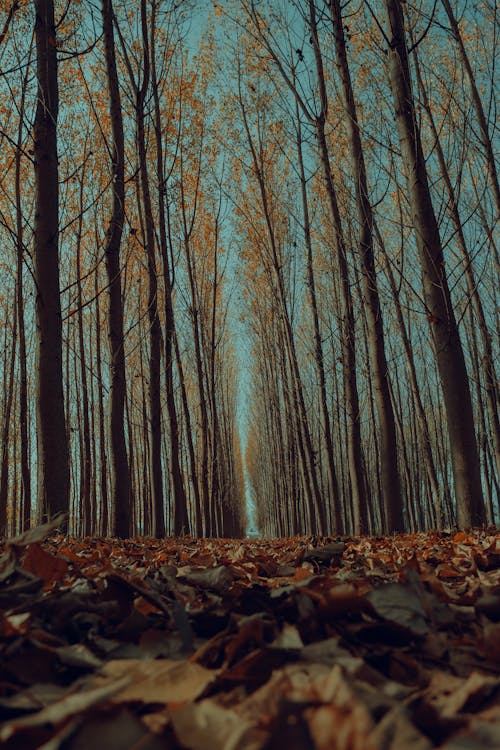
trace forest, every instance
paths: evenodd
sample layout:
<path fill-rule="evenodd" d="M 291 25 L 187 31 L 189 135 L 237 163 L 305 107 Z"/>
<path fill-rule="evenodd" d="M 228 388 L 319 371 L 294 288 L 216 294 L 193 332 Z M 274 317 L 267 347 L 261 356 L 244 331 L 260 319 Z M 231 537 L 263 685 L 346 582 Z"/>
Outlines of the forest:
<path fill-rule="evenodd" d="M 149 0 L 113 3 L 71 2 L 4 2 L 0 48 L 3 95 L 0 113 L 2 255 L 0 529 L 14 533 L 60 511 L 69 513 L 69 529 L 75 534 L 243 536 L 249 519 L 265 536 L 409 531 L 495 523 L 499 515 L 500 430 L 498 412 L 498 225 L 500 197 L 497 163 L 497 3 L 305 2 L 162 3 Z"/>
<path fill-rule="evenodd" d="M 0 745 L 8 750 L 87 750 L 92 747 L 114 750 L 497 750 L 500 745 L 500 587 L 499 254 L 500 214 L 498 106 L 500 10 L 493 0 L 0 0 Z"/>

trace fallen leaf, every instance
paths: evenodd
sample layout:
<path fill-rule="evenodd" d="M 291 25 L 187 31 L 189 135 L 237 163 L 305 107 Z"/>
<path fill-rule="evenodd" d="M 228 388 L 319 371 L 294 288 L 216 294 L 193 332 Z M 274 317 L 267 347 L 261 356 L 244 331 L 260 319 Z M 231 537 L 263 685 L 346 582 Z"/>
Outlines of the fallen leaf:
<path fill-rule="evenodd" d="M 178 711 L 172 712 L 172 722 L 177 739 L 181 742 L 183 747 L 193 750 L 236 750 L 240 748 L 246 750 L 258 750 L 262 747 L 261 738 L 257 734 L 252 740 L 251 733 L 253 726 L 251 722 L 243 720 L 236 711 L 218 706 L 213 700 L 207 699 L 198 703 L 190 704 Z"/>
<path fill-rule="evenodd" d="M 375 612 L 384 619 L 405 629 L 415 636 L 425 636 L 429 631 L 424 609 L 421 601 L 412 588 L 399 584 L 390 583 L 376 587 L 364 597 L 369 601 Z"/>
<path fill-rule="evenodd" d="M 79 713 L 109 698 L 115 693 L 123 689 L 129 682 L 129 677 L 122 677 L 109 684 L 80 692 L 66 694 L 63 698 L 49 705 L 32 715 L 8 722 L 0 727 L 0 741 L 5 742 L 16 733 L 23 729 L 49 725 L 57 726 L 69 717 Z"/>
<path fill-rule="evenodd" d="M 387 712 L 370 735 L 370 740 L 373 746 L 378 749 L 389 750 L 402 750 L 407 748 L 413 750 L 431 750 L 435 745 L 416 728 L 412 722 L 407 709 L 404 705 L 397 705 Z"/>
<path fill-rule="evenodd" d="M 68 563 L 60 557 L 52 554 L 44 550 L 40 543 L 31 543 L 28 547 L 22 563 L 23 568 L 34 575 L 43 580 L 45 589 L 50 588 L 54 582 L 62 580 L 68 571 Z"/>
<path fill-rule="evenodd" d="M 67 515 L 63 513 L 60 513 L 46 523 L 33 527 L 16 537 L 12 538 L 7 541 L 7 547 L 25 547 L 34 543 L 39 543 L 46 539 L 55 529 L 63 525 L 67 519 Z"/>
<path fill-rule="evenodd" d="M 309 561 L 319 563 L 325 565 L 340 565 L 346 546 L 344 542 L 338 542 L 316 547 L 305 551 L 302 558 L 305 561 Z"/>
<path fill-rule="evenodd" d="M 296 569 L 295 568 L 294 577 L 296 581 L 302 581 L 311 578 L 314 574 L 312 570 L 308 568 L 304 567 L 300 567 Z"/>
<path fill-rule="evenodd" d="M 90 650 L 89 648 L 82 644 L 74 644 L 57 648 L 56 653 L 58 658 L 61 663 L 67 666 L 91 670 L 99 668 L 102 666 L 102 661 L 95 656 Z"/>
<path fill-rule="evenodd" d="M 177 574 L 179 578 L 186 580 L 190 583 L 200 587 L 209 589 L 220 592 L 225 590 L 230 586 L 234 579 L 234 575 L 230 568 L 226 566 L 222 566 L 206 569 L 195 569 L 189 566 L 186 566 L 179 569 Z"/>
<path fill-rule="evenodd" d="M 449 695 L 444 703 L 442 710 L 443 716 L 450 717 L 463 712 L 470 713 L 474 713 L 480 710 L 487 702 L 500 700 L 500 678 L 488 676 L 473 672 L 468 679 L 464 681 Z"/>
<path fill-rule="evenodd" d="M 132 701 L 139 701 L 145 703 L 182 703 L 194 700 L 217 677 L 217 672 L 208 670 L 196 663 L 165 659 L 151 660 L 129 659 L 122 659 L 109 661 L 99 672 L 99 678 L 111 678 L 115 680 L 127 676 L 128 680 L 127 686 L 113 696 L 113 703 L 126 703 Z"/>

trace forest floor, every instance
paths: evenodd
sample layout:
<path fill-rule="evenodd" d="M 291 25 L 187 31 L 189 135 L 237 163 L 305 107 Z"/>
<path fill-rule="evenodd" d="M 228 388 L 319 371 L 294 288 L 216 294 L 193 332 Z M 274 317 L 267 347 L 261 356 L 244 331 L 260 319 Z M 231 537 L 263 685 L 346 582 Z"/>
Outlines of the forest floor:
<path fill-rule="evenodd" d="M 68 538 L 46 525 L 3 544 L 0 557 L 0 747 L 87 750 L 160 750 L 179 748 L 198 750 L 425 750 L 436 747 L 451 750 L 500 749 L 500 533 L 493 531 L 406 534 L 392 537 L 331 539 L 306 538 L 258 540 L 136 539 Z"/>

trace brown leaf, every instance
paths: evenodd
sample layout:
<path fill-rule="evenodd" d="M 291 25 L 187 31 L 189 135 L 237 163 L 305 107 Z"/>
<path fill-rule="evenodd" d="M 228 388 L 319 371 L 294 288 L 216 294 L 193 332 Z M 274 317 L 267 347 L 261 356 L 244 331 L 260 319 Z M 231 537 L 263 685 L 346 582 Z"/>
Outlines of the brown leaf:
<path fill-rule="evenodd" d="M 108 662 L 99 673 L 99 679 L 103 678 L 115 680 L 127 677 L 129 682 L 121 691 L 116 693 L 113 698 L 113 703 L 126 703 L 132 701 L 139 701 L 145 703 L 179 704 L 193 700 L 200 695 L 203 691 L 217 676 L 217 672 L 206 669 L 198 664 L 186 661 L 178 661 L 166 659 L 151 660 L 129 659 L 121 659 Z"/>
<path fill-rule="evenodd" d="M 127 676 L 120 679 L 99 687 L 74 693 L 69 692 L 64 697 L 33 715 L 8 722 L 0 727 L 0 741 L 5 742 L 16 733 L 21 730 L 46 725 L 56 726 L 68 718 L 85 710 L 107 699 L 127 685 L 130 680 Z"/>
<path fill-rule="evenodd" d="M 478 711 L 488 702 L 500 700 L 500 678 L 494 677 L 490 677 L 473 672 L 467 680 L 463 681 L 460 686 L 451 693 L 444 703 L 442 712 L 444 716 L 450 717 L 463 712 L 469 713 L 473 713 Z"/>
<path fill-rule="evenodd" d="M 309 568 L 303 566 L 295 569 L 294 576 L 295 580 L 300 582 L 312 577 L 313 571 Z"/>
<path fill-rule="evenodd" d="M 192 750 L 258 750 L 262 747 L 262 736 L 257 733 L 252 732 L 253 726 L 251 722 L 243 720 L 235 710 L 224 708 L 207 698 L 199 703 L 189 704 L 181 710 L 172 713 L 172 721 L 176 736 L 183 746 Z"/>
<path fill-rule="evenodd" d="M 187 581 L 191 584 L 219 592 L 226 590 L 230 586 L 234 579 L 234 575 L 231 569 L 224 565 L 213 568 L 203 569 L 195 569 L 189 566 L 179 568 L 178 573 L 178 577 Z"/>
<path fill-rule="evenodd" d="M 66 748 L 69 747 L 73 750 L 87 750 L 91 748 L 104 748 L 108 750 L 131 750 L 131 748 L 143 750 L 173 750 L 173 745 L 168 742 L 167 738 L 157 736 L 151 732 L 144 722 L 129 709 L 125 707 L 114 708 L 113 710 L 89 713 L 77 728 L 73 727 L 69 741 L 62 746 Z M 55 750 L 55 746 L 49 745 L 46 750 Z M 62 747 L 58 743 L 57 748 Z"/>
<path fill-rule="evenodd" d="M 346 546 L 342 541 L 333 543 L 306 550 L 303 555 L 303 560 L 325 565 L 340 565 Z"/>
<path fill-rule="evenodd" d="M 362 706 L 354 705 L 350 708 L 346 706 L 342 707 L 334 705 L 325 705 L 315 709 L 309 709 L 305 711 L 313 741 L 315 750 L 329 750 L 333 748 L 337 750 L 378 750 L 380 746 L 369 737 L 373 725 L 368 713 Z"/>
<path fill-rule="evenodd" d="M 397 705 L 388 712 L 384 716 L 370 736 L 370 740 L 375 748 L 383 748 L 383 750 L 402 750 L 406 748 L 413 750 L 430 750 L 434 746 L 432 742 L 415 727 L 411 720 L 405 705 Z"/>
<path fill-rule="evenodd" d="M 39 543 L 43 541 L 57 528 L 63 525 L 67 519 L 67 515 L 63 513 L 60 513 L 46 523 L 36 526 L 28 530 L 16 537 L 12 538 L 7 541 L 7 547 L 25 547 L 34 543 Z"/>
<path fill-rule="evenodd" d="M 54 555 L 44 550 L 40 543 L 31 543 L 28 547 L 23 560 L 23 568 L 44 581 L 44 588 L 49 589 L 54 582 L 62 580 L 68 572 L 68 563 L 60 557 Z"/>
<path fill-rule="evenodd" d="M 430 631 L 426 619 L 425 612 L 421 600 L 411 587 L 393 583 L 379 586 L 368 593 L 366 597 L 377 614 L 384 619 L 405 629 L 415 636 L 424 636 Z"/>

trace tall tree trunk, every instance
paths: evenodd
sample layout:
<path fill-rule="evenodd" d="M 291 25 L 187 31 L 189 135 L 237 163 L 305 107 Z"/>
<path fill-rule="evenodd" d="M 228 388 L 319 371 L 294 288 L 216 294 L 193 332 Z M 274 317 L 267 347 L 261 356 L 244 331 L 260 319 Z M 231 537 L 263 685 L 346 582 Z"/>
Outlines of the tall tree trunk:
<path fill-rule="evenodd" d="M 471 395 L 464 357 L 446 276 L 442 245 L 429 187 L 425 162 L 410 83 L 411 81 L 401 4 L 401 0 L 386 0 L 388 23 L 390 78 L 403 161 L 406 171 L 409 198 L 422 271 L 425 302 L 444 399 L 453 469 L 458 522 L 461 527 L 483 524 L 484 513 L 479 460 L 474 424 Z"/>
<path fill-rule="evenodd" d="M 214 499 L 210 496 L 209 473 L 209 425 L 206 390 L 205 376 L 200 338 L 200 315 L 198 295 L 195 279 L 195 273 L 190 244 L 190 238 L 185 228 L 184 245 L 191 297 L 190 315 L 194 344 L 200 416 L 201 452 L 200 481 L 201 485 L 201 497 L 203 512 L 208 524 L 208 535 L 213 536 L 215 532 L 215 519 L 213 503 Z M 179 534 L 186 533 L 185 529 L 180 528 L 174 532 Z"/>
<path fill-rule="evenodd" d="M 170 267 L 167 237 L 166 177 L 164 167 L 162 121 L 159 94 L 159 84 L 156 68 L 156 27 L 155 22 L 157 4 L 153 3 L 152 15 L 151 56 L 151 69 L 154 110 L 154 123 L 158 188 L 158 210 L 159 240 L 162 264 L 164 292 L 165 342 L 164 341 L 166 397 L 170 440 L 170 465 L 172 477 L 174 527 L 189 529 L 187 501 L 180 461 L 180 446 L 178 417 L 175 396 L 173 360 L 174 362 L 173 343 L 175 328 L 173 301 L 173 271 Z M 197 534 L 201 537 L 201 525 L 197 529 Z M 201 519 L 197 519 L 196 523 L 201 523 Z"/>
<path fill-rule="evenodd" d="M 102 0 L 103 28 L 110 108 L 112 139 L 113 202 L 112 213 L 106 238 L 105 256 L 108 281 L 108 331 L 111 361 L 109 422 L 110 436 L 110 450 L 111 498 L 114 515 L 114 533 L 120 537 L 127 537 L 130 533 L 130 478 L 125 436 L 124 418 L 126 387 L 120 259 L 120 247 L 125 215 L 124 162 L 124 138 L 120 91 L 117 72 L 113 28 L 113 9 L 112 0 Z"/>
<path fill-rule="evenodd" d="M 85 163 L 81 175 L 79 202 L 79 213 L 76 243 L 77 300 L 78 338 L 82 400 L 81 407 L 83 417 L 82 454 L 82 463 L 80 467 L 81 497 L 82 503 L 81 507 L 83 534 L 87 536 L 93 532 L 91 512 L 91 492 L 92 470 L 88 387 L 87 372 L 87 362 L 85 346 L 83 312 L 83 302 L 81 256 L 81 247 L 83 226 L 84 202 Z"/>
<path fill-rule="evenodd" d="M 476 410 L 476 416 L 478 427 L 478 445 L 480 453 L 482 447 L 484 458 L 482 469 L 484 478 L 484 484 L 486 485 L 485 502 L 486 519 L 488 524 L 495 525 L 495 517 L 492 499 L 489 489 L 488 474 L 488 458 L 487 454 L 489 453 L 488 436 L 486 421 L 486 410 L 484 406 L 482 388 L 482 384 L 479 372 L 479 365 L 480 361 L 476 323 L 472 306 L 470 304 L 467 311 L 470 324 L 470 334 L 471 356 L 473 383 L 475 384 L 477 405 Z"/>
<path fill-rule="evenodd" d="M 99 438 L 99 477 L 101 520 L 99 532 L 106 537 L 110 532 L 109 515 L 108 486 L 108 462 L 106 446 L 106 424 L 104 410 L 104 389 L 102 365 L 101 325 L 100 302 L 99 283 L 98 268 L 96 268 L 94 283 L 95 305 L 96 337 L 96 361 L 98 388 L 98 394 L 97 398 L 98 410 Z"/>
<path fill-rule="evenodd" d="M 309 24 L 320 93 L 321 111 L 314 123 L 319 155 L 334 232 L 340 285 L 342 353 L 344 383 L 348 416 L 348 458 L 354 521 L 354 533 L 365 533 L 367 529 L 367 501 L 365 489 L 360 427 L 359 400 L 356 377 L 355 329 L 347 259 L 347 251 L 330 161 L 330 156 L 325 130 L 328 107 L 328 99 L 318 32 L 316 11 L 314 0 L 309 0 Z"/>
<path fill-rule="evenodd" d="M 373 427 L 364 447 L 363 456 L 365 464 L 364 478 L 367 488 L 367 496 L 371 497 L 369 512 L 372 518 L 372 527 L 374 518 L 379 518 L 380 522 L 374 531 L 381 534 L 389 525 L 387 519 L 382 483 L 382 476 L 380 455 L 381 451 L 377 431 L 377 422 L 373 380 L 371 376 L 370 364 L 369 338 L 367 309 L 363 302 L 360 274 L 357 264 L 353 264 L 353 274 L 358 298 L 361 302 L 359 311 L 360 325 L 362 336 L 358 336 L 358 340 L 362 340 L 366 364 L 367 376 L 367 393 L 364 401 L 368 403 L 368 409 L 370 416 L 370 423 Z M 368 522 L 367 528 L 371 527 Z M 356 357 L 358 362 L 360 357 Z"/>
<path fill-rule="evenodd" d="M 333 444 L 327 396 L 323 349 L 319 319 L 313 259 L 313 255 L 309 209 L 302 143 L 302 134 L 299 109 L 297 103 L 296 107 L 297 129 L 297 151 L 301 188 L 302 206 L 304 225 L 304 238 L 307 254 L 306 258 L 307 280 L 313 322 L 314 338 L 314 356 L 320 392 L 320 401 L 323 426 L 322 433 L 325 443 L 327 458 L 326 463 L 329 489 L 333 506 L 333 533 L 340 533 L 342 529 L 342 520 L 340 510 L 340 501 L 338 481 L 335 465 Z"/>
<path fill-rule="evenodd" d="M 364 487 L 364 477 L 360 425 L 360 412 L 356 373 L 356 356 L 354 336 L 354 318 L 345 243 L 341 223 L 340 213 L 337 202 L 324 127 L 324 121 L 322 117 L 316 128 L 320 156 L 329 204 L 335 231 L 341 295 L 341 316 L 340 323 L 342 343 L 342 362 L 348 424 L 347 438 L 349 471 L 354 522 L 354 533 L 359 534 L 365 533 L 367 529 L 367 500 Z"/>
<path fill-rule="evenodd" d="M 14 398 L 15 371 L 17 340 L 17 317 L 14 316 L 11 340 L 10 361 L 11 366 L 7 367 L 7 361 L 4 362 L 4 401 L 2 413 L 2 424 L 0 448 L 0 535 L 7 535 L 7 527 L 9 487 L 9 448 L 11 424 L 11 416 Z M 16 508 L 14 506 L 10 525 L 11 531 L 15 529 Z M 4 351 L 7 359 L 7 338 L 10 332 L 7 325 L 5 331 Z"/>
<path fill-rule="evenodd" d="M 442 499 L 432 448 L 428 422 L 422 400 L 417 376 L 414 353 L 404 319 L 400 296 L 383 239 L 375 222 L 374 226 L 376 235 L 385 260 L 385 268 L 390 287 L 396 313 L 396 317 L 409 371 L 410 386 L 421 435 L 422 447 L 426 469 L 432 494 L 430 500 L 437 509 L 436 513 L 438 526 L 442 527 Z"/>
<path fill-rule="evenodd" d="M 35 27 L 38 90 L 34 126 L 34 161 L 36 198 L 34 236 L 34 272 L 36 287 L 36 313 L 37 335 L 36 340 L 37 362 L 36 372 L 37 384 L 37 439 L 38 495 L 39 508 L 43 514 L 49 516 L 69 510 L 69 456 L 64 409 L 62 363 L 62 326 L 60 294 L 58 248 L 59 228 L 59 196 L 57 143 L 58 87 L 56 36 L 53 0 L 34 0 L 36 16 Z"/>
<path fill-rule="evenodd" d="M 208 346 L 205 347 L 208 352 L 209 363 L 207 368 L 208 372 L 208 393 L 211 415 L 211 434 L 212 438 L 211 453 L 211 488 L 212 502 L 224 503 L 224 498 L 221 489 L 221 477 L 223 466 L 221 459 L 222 448 L 220 438 L 219 420 L 216 387 L 216 349 L 218 289 L 219 285 L 218 272 L 218 254 L 220 207 L 220 201 L 214 220 L 214 236 L 213 245 L 214 269 L 214 277 L 212 285 L 210 332 Z"/>
<path fill-rule="evenodd" d="M 154 517 L 154 532 L 157 538 L 165 537 L 165 518 L 161 445 L 161 404 L 160 393 L 161 339 L 161 328 L 158 310 L 158 288 L 156 262 L 155 231 L 147 159 L 144 113 L 144 105 L 150 82 L 150 59 L 148 26 L 145 0 L 141 0 L 141 18 L 143 49 L 143 76 L 142 83 L 136 94 L 137 139 L 142 200 L 144 209 L 145 239 L 148 274 L 148 310 L 150 349 L 149 356 L 149 414 L 151 435 L 150 470 L 152 509 Z"/>
<path fill-rule="evenodd" d="M 373 240 L 373 214 L 368 192 L 367 176 L 355 101 L 346 49 L 340 0 L 331 0 L 330 9 L 333 26 L 337 65 L 339 70 L 345 113 L 345 120 L 350 147 L 359 227 L 359 244 L 362 274 L 363 299 L 368 331 L 368 345 L 378 422 L 380 442 L 380 458 L 382 497 L 385 514 L 386 531 L 403 531 L 403 518 L 401 492 L 398 470 L 396 431 L 393 408 L 390 395 L 390 385 L 384 338 L 383 321 L 375 268 Z"/>
<path fill-rule="evenodd" d="M 215 532 L 215 516 L 214 499 L 210 494 L 209 471 L 209 424 L 206 389 L 206 381 L 202 351 L 201 335 L 200 304 L 196 272 L 196 260 L 191 248 L 191 237 L 194 224 L 195 212 L 189 222 L 187 215 L 184 175 L 183 158 L 181 153 L 181 202 L 183 233 L 183 245 L 187 268 L 190 298 L 190 307 L 189 312 L 193 337 L 199 403 L 200 423 L 201 456 L 200 477 L 202 511 L 207 522 L 208 536 L 213 536 Z M 179 534 L 186 533 L 187 529 L 179 528 L 173 532 Z"/>
<path fill-rule="evenodd" d="M 92 368 L 90 371 L 89 390 L 90 443 L 91 486 L 90 493 L 91 515 L 94 534 L 99 534 L 101 511 L 98 501 L 97 479 L 98 473 L 97 444 L 97 424 L 98 414 L 96 402 L 96 389 L 97 385 L 95 373 Z M 95 363 L 94 346 L 94 328 L 89 335 L 89 362 Z"/>
<path fill-rule="evenodd" d="M 196 536 L 200 537 L 207 533 L 206 514 L 207 510 L 205 506 L 202 506 L 202 500 L 199 488 L 200 485 L 198 480 L 196 460 L 194 447 L 192 425 L 183 366 L 178 339 L 175 329 L 173 331 L 173 341 L 180 384 L 181 392 L 181 397 L 185 422 L 186 441 L 188 449 L 190 472 L 195 504 L 194 512 Z M 189 522 L 186 504 L 178 507 L 174 506 L 174 534 L 180 534 L 183 530 L 189 528 Z"/>
<path fill-rule="evenodd" d="M 69 468 L 70 468 L 69 485 L 70 489 L 69 496 L 69 507 L 70 517 L 73 521 L 69 530 L 77 534 L 77 527 L 76 523 L 79 517 L 79 504 L 75 492 L 71 490 L 76 487 L 75 476 L 75 471 L 77 462 L 73 460 L 71 420 L 72 418 L 72 404 L 71 393 L 73 382 L 70 372 L 72 360 L 70 353 L 75 344 L 72 340 L 73 329 L 68 326 L 67 334 L 64 343 L 64 358 L 63 362 L 64 372 L 64 398 L 67 405 L 66 420 L 66 432 L 68 448 L 68 453 L 70 457 Z M 41 508 L 38 508 L 38 516 L 39 522 L 41 517 Z"/>
<path fill-rule="evenodd" d="M 19 113 L 18 139 L 15 154 L 15 196 L 16 218 L 16 312 L 18 329 L 19 349 L 19 425 L 21 472 L 21 499 L 22 513 L 20 526 L 23 531 L 30 527 L 31 512 L 31 471 L 29 453 L 30 447 L 28 423 L 29 418 L 28 401 L 27 360 L 24 295 L 23 281 L 24 257 L 25 250 L 22 205 L 21 180 L 22 140 L 23 133 L 26 89 L 27 78 L 24 78 Z"/>

